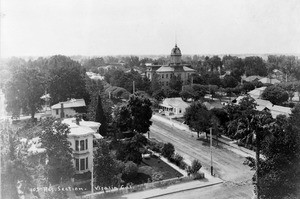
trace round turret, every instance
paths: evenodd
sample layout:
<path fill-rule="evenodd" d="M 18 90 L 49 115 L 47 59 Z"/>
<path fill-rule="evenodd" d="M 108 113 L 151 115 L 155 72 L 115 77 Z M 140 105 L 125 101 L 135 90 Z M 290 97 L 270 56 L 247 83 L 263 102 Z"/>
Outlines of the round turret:
<path fill-rule="evenodd" d="M 177 44 L 175 44 L 175 46 L 171 51 L 171 58 L 170 63 L 173 64 L 180 64 L 181 62 L 181 54 L 182 56 L 180 48 L 177 47 Z"/>

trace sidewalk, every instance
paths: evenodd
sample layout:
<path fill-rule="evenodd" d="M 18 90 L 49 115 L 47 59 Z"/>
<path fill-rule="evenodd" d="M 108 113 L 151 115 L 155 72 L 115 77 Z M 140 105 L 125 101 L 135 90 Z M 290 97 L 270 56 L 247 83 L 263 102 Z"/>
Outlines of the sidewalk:
<path fill-rule="evenodd" d="M 152 198 L 166 195 L 180 192 L 190 190 L 202 188 L 211 186 L 219 184 L 223 183 L 221 182 L 223 181 L 217 178 L 212 178 L 214 179 L 209 180 L 209 182 L 204 180 L 199 181 L 199 180 L 173 185 L 167 187 L 157 188 L 139 192 L 122 195 L 122 198 L 135 199 L 148 199 Z M 114 197 L 117 198 L 119 197 Z"/>

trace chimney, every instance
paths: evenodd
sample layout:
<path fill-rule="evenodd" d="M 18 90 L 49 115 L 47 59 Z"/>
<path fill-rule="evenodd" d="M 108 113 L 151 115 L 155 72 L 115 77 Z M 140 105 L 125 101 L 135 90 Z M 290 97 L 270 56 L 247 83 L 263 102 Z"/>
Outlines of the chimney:
<path fill-rule="evenodd" d="M 62 102 L 61 104 L 61 109 L 60 118 L 64 118 L 64 107 Z"/>
<path fill-rule="evenodd" d="M 79 125 L 80 125 L 81 117 L 80 115 L 76 115 L 76 124 Z"/>

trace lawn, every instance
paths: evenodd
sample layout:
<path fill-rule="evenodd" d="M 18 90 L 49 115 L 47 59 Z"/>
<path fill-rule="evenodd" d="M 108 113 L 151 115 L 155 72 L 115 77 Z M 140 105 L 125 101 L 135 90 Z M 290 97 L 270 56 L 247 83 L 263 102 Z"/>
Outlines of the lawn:
<path fill-rule="evenodd" d="M 152 168 L 155 172 L 161 172 L 163 176 L 163 180 L 177 177 L 181 177 L 182 175 L 181 173 L 174 169 L 166 163 L 159 158 L 160 157 L 154 156 L 152 156 L 148 159 L 143 159 L 143 160 L 140 166 L 140 170 L 143 167 L 148 166 Z"/>
<path fill-rule="evenodd" d="M 152 176 L 153 174 L 158 173 L 163 174 L 160 176 L 162 176 L 161 180 L 171 179 L 172 178 L 181 177 L 182 175 L 181 173 L 174 169 L 166 163 L 156 156 L 151 156 L 151 157 L 147 159 L 143 159 L 142 163 L 139 166 L 138 173 L 136 177 L 132 180 L 124 179 L 124 184 L 130 183 L 130 182 L 134 184 L 141 184 L 151 182 Z M 90 191 L 90 181 L 76 186 L 73 187 L 81 188 L 84 190 L 79 190 L 75 191 L 76 196 L 82 195 L 82 192 L 89 191 Z M 91 175 L 86 173 L 85 175 L 80 175 L 76 176 L 78 181 L 80 179 L 82 180 L 87 178 L 87 177 Z"/>

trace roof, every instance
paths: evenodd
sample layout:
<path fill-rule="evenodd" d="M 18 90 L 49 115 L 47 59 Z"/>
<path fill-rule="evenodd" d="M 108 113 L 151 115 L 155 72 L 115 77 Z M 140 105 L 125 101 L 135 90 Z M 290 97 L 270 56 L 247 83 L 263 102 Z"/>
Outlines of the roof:
<path fill-rule="evenodd" d="M 171 66 L 165 65 L 163 66 L 162 66 L 156 71 L 159 72 L 174 72 L 175 70 L 175 68 Z M 186 72 L 195 72 L 195 70 L 190 68 L 186 66 L 183 66 L 182 68 L 183 70 L 181 71 Z"/>
<path fill-rule="evenodd" d="M 159 72 L 174 72 L 174 68 L 169 66 L 162 66 L 156 71 Z"/>
<path fill-rule="evenodd" d="M 254 98 L 259 98 L 263 92 L 266 88 L 267 87 L 259 87 L 261 88 L 257 88 L 253 90 L 248 92 L 249 95 Z"/>
<path fill-rule="evenodd" d="M 275 105 L 273 106 L 269 107 L 271 108 L 267 107 L 269 108 L 272 115 L 272 117 L 276 118 L 279 115 L 284 115 L 289 116 L 291 113 L 291 108 L 287 107 L 279 106 Z"/>
<path fill-rule="evenodd" d="M 190 106 L 189 104 L 183 101 L 181 97 L 176 97 L 178 98 L 168 98 L 164 99 L 162 103 L 159 105 L 169 108 L 174 108 L 172 107 L 179 108 L 186 108 Z"/>
<path fill-rule="evenodd" d="M 291 108 L 287 107 L 280 106 L 274 105 L 269 101 L 268 100 L 256 99 L 255 100 L 256 104 L 257 103 L 256 109 L 260 111 L 264 110 L 265 108 L 269 109 L 271 114 L 273 118 L 275 118 L 279 115 L 284 115 L 289 116 L 290 113 L 291 115 Z M 242 98 L 247 97 L 245 96 L 240 96 L 235 100 L 237 101 L 236 104 L 238 104 Z"/>
<path fill-rule="evenodd" d="M 91 134 L 98 134 L 97 131 L 101 124 L 97 122 L 89 121 L 80 120 L 79 125 L 76 124 L 76 118 L 66 118 L 61 122 L 68 125 L 70 129 L 70 134 L 67 135 L 70 136 L 83 136 Z"/>
<path fill-rule="evenodd" d="M 56 104 L 51 107 L 53 109 L 60 109 L 61 107 L 61 103 L 63 103 L 63 107 L 66 108 L 82 107 L 85 107 L 86 105 L 84 99 L 71 99 L 71 100 L 63 102 L 60 102 Z"/>
<path fill-rule="evenodd" d="M 181 56 L 181 51 L 177 45 L 176 43 L 175 46 L 171 51 L 171 56 Z"/>
<path fill-rule="evenodd" d="M 242 79 L 245 81 L 251 82 L 257 79 L 259 80 L 263 78 L 264 77 L 258 76 L 249 76 Z"/>
<path fill-rule="evenodd" d="M 280 83 L 280 81 L 276 79 L 271 79 L 266 77 L 259 80 L 259 81 L 263 83 L 269 83 L 273 84 Z"/>

